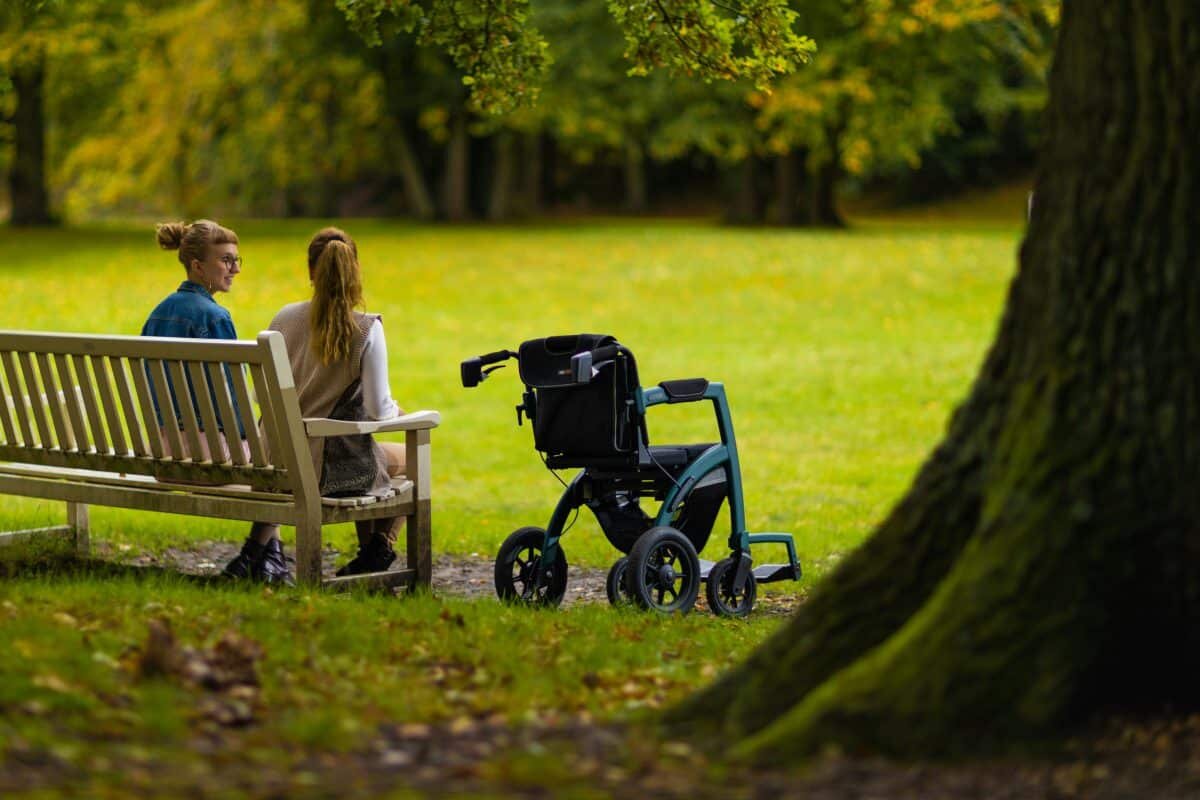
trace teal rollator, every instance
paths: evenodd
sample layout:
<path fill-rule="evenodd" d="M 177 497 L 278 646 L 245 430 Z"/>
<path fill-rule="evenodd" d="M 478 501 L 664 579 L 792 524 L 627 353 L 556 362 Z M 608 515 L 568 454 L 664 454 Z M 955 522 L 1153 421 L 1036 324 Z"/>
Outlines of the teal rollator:
<path fill-rule="evenodd" d="M 634 354 L 609 335 L 581 334 L 525 341 L 516 352 L 504 350 L 469 359 L 460 364 L 463 386 L 473 387 L 514 357 L 526 389 L 516 410 L 519 425 L 527 417 L 533 428 L 535 445 L 550 470 L 580 469 L 565 489 L 546 527 L 520 527 L 501 546 L 495 565 L 495 586 L 500 599 L 543 605 L 559 605 L 566 591 L 567 563 L 560 541 L 574 512 L 585 504 L 595 515 L 608 540 L 624 555 L 613 564 L 606 581 L 608 599 L 615 605 L 628 603 L 665 613 L 690 612 L 704 582 L 709 606 L 717 615 L 743 617 L 754 608 L 758 583 L 800 579 L 801 571 L 791 533 L 750 533 L 746 527 L 741 475 L 731 416 L 723 384 L 701 379 L 665 381 L 650 389 L 640 386 Z M 657 405 L 706 401 L 713 403 L 720 442 L 682 445 L 651 445 L 646 422 L 646 410 Z M 730 521 L 729 556 L 714 563 L 698 559 L 709 538 L 720 508 L 728 500 Z M 754 544 L 784 544 L 788 563 L 753 566 Z M 660 503 L 654 516 L 641 509 L 642 498 L 652 498 Z"/>

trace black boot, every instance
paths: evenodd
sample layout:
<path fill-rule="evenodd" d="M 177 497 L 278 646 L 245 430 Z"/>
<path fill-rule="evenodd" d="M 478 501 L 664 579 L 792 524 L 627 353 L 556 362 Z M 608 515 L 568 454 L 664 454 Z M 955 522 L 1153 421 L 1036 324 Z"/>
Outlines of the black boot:
<path fill-rule="evenodd" d="M 384 536 L 376 534 L 360 544 L 356 557 L 335 572 L 337 576 L 349 576 L 386 571 L 396 558 L 395 552 Z"/>
<path fill-rule="evenodd" d="M 294 580 L 291 574 L 279 539 L 273 538 L 264 546 L 261 558 L 256 565 L 256 577 L 267 583 L 280 584 L 288 586 L 294 586 Z"/>
<path fill-rule="evenodd" d="M 265 547 L 249 536 L 243 544 L 240 552 L 225 567 L 221 575 L 237 579 L 258 579 L 257 566 L 263 557 Z"/>

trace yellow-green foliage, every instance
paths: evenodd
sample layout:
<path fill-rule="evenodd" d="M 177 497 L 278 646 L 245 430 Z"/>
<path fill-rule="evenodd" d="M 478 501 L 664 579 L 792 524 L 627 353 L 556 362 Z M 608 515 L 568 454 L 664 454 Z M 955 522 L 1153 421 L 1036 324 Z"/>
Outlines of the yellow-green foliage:
<path fill-rule="evenodd" d="M 747 522 L 752 531 L 793 531 L 808 574 L 820 574 L 837 555 L 858 544 L 898 497 L 969 384 L 993 330 L 1018 243 L 1016 225 L 941 227 L 919 222 L 869 223 L 848 234 L 726 229 L 698 223 L 605 223 L 505 228 L 417 227 L 384 222 L 348 221 L 344 225 L 359 241 L 368 309 L 384 314 L 394 395 L 405 409 L 439 408 L 444 424 L 434 434 L 434 552 L 491 555 L 511 529 L 547 521 L 561 488 L 538 461 L 528 427 L 516 428 L 513 407 L 521 392 L 515 369 L 502 370 L 476 390 L 458 384 L 458 362 L 469 356 L 515 345 L 527 338 L 581 331 L 613 333 L 637 354 L 643 383 L 700 376 L 725 382 L 730 397 L 746 486 Z M 0 232 L 0 268 L 6 289 L 0 327 L 136 334 L 149 310 L 184 277 L 173 255 L 156 249 L 150 221 L 143 224 L 49 232 Z M 252 338 L 284 303 L 303 298 L 309 289 L 303 250 L 317 221 L 235 223 L 246 265 L 229 295 L 221 295 L 243 337 Z M 241 539 L 241 524 L 96 508 L 94 537 L 140 548 L 211 538 Z M 652 442 L 711 441 L 717 435 L 708 407 L 697 404 L 653 409 L 649 420 Z M 605 566 L 617 557 L 586 510 L 563 542 L 569 562 Z M 61 504 L 0 498 L 0 523 L 27 528 L 63 519 Z M 723 515 L 705 555 L 718 558 L 729 528 Z M 334 543 L 348 549 L 353 532 L 343 525 L 332 529 Z M 765 547 L 758 561 L 781 558 Z"/>

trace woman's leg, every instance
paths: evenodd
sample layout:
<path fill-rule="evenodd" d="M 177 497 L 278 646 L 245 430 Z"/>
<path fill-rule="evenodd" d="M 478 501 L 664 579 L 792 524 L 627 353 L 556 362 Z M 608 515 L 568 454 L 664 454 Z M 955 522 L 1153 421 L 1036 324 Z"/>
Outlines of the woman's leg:
<path fill-rule="evenodd" d="M 390 442 L 377 442 L 387 458 L 387 468 L 389 477 L 395 477 L 399 475 L 405 474 L 406 452 L 406 445 Z"/>

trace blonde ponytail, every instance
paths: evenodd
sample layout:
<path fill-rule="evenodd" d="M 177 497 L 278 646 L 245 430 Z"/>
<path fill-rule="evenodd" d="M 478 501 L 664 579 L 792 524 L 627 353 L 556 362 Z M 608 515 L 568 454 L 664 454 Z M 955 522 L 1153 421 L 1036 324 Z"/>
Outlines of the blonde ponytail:
<path fill-rule="evenodd" d="M 311 308 L 311 339 L 313 350 L 323 363 L 327 364 L 350 357 L 359 333 L 352 311 L 363 302 L 360 270 L 353 248 L 344 241 L 332 240 L 325 245 L 316 262 L 313 274 L 314 293 Z"/>

